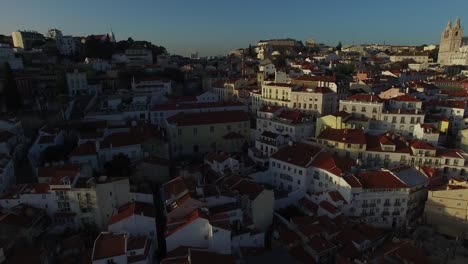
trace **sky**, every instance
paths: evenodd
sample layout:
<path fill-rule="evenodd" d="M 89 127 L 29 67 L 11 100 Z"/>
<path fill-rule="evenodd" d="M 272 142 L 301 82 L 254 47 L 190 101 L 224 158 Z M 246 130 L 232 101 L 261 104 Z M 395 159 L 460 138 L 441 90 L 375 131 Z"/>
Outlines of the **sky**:
<path fill-rule="evenodd" d="M 66 35 L 86 35 L 107 33 L 112 29 L 117 39 L 122 40 L 131 37 L 135 40 L 147 40 L 157 45 L 165 46 L 171 54 L 187 55 L 198 50 L 200 56 L 208 56 L 225 54 L 233 49 L 245 47 L 262 39 L 291 37 L 304 41 L 310 37 L 319 42 L 335 46 L 340 40 L 343 44 L 380 43 L 408 45 L 438 44 L 441 33 L 449 20 L 460 16 L 462 25 L 468 27 L 467 0 L 395 0 L 391 1 L 373 0 L 289 0 L 132 0 L 0 0 L 0 34 L 9 35 L 16 30 L 35 30 L 44 34 L 50 28 L 58 28 Z"/>

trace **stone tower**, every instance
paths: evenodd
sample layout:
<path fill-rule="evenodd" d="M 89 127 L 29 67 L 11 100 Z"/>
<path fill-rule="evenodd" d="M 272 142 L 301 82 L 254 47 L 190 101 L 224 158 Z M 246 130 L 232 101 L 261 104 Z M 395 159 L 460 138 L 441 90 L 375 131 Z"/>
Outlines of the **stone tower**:
<path fill-rule="evenodd" d="M 446 27 L 444 31 L 442 32 L 441 37 L 439 49 L 438 60 L 439 65 L 446 65 L 450 64 L 450 55 L 454 52 L 458 51 L 462 43 L 463 29 L 460 24 L 460 18 L 457 18 L 452 28 L 451 21 L 448 22 Z"/>

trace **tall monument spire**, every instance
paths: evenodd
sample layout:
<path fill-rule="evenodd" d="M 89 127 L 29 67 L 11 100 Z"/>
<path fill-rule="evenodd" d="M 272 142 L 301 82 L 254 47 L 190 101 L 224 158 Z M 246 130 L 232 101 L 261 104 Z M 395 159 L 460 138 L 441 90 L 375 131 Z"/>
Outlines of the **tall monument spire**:
<path fill-rule="evenodd" d="M 451 20 L 449 20 L 446 27 L 446 30 L 451 29 Z"/>
<path fill-rule="evenodd" d="M 455 28 L 460 28 L 461 27 L 460 23 L 460 19 L 458 16 L 455 21 L 454 29 Z"/>

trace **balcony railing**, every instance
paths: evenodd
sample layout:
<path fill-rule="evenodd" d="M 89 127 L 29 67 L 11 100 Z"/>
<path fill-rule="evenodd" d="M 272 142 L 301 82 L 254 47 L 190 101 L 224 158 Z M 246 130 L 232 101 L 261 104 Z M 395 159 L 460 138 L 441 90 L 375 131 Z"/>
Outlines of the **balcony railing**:
<path fill-rule="evenodd" d="M 391 206 L 391 203 L 387 202 L 386 203 L 385 201 L 384 206 L 387 207 Z"/>
<path fill-rule="evenodd" d="M 382 216 L 388 216 L 391 214 L 388 212 L 384 212 L 383 211 Z"/>
<path fill-rule="evenodd" d="M 393 212 L 392 215 L 396 216 L 400 215 L 400 212 Z"/>

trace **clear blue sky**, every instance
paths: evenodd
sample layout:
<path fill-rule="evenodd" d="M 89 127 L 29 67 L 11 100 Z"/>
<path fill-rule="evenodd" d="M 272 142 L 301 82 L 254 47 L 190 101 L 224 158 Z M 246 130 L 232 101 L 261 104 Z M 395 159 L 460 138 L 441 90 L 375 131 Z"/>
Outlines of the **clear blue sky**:
<path fill-rule="evenodd" d="M 10 35 L 12 31 L 19 29 L 29 29 L 45 33 L 48 28 L 60 28 L 64 34 L 79 35 L 98 34 L 108 32 L 111 27 L 119 40 L 131 37 L 136 40 L 148 40 L 156 44 L 165 46 L 170 53 L 186 55 L 193 51 L 199 51 L 200 55 L 214 55 L 223 54 L 232 49 L 256 43 L 259 39 L 290 37 L 304 40 L 312 36 L 316 41 L 335 45 L 341 40 L 343 44 L 384 42 L 394 44 L 409 44 L 438 43 L 441 32 L 450 18 L 461 17 L 462 26 L 466 27 L 468 32 L 467 0 L 395 0 L 391 1 L 373 0 L 292 0 L 288 1 L 268 0 L 86 0 L 0 0 L 0 34 Z"/>

